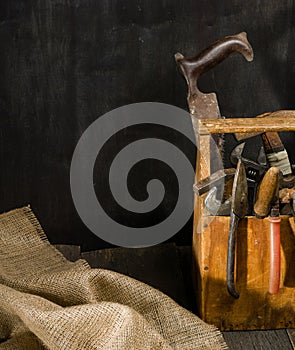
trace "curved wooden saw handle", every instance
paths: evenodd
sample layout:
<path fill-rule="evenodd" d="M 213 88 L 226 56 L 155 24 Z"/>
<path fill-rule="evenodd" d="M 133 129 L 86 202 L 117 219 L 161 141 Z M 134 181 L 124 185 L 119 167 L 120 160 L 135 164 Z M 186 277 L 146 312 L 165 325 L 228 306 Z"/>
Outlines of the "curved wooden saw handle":
<path fill-rule="evenodd" d="M 252 61 L 254 56 L 252 47 L 251 46 L 247 39 L 247 34 L 243 32 L 236 35 L 226 37 L 213 43 L 199 54 L 193 58 L 186 58 L 180 53 L 175 53 L 175 59 L 181 70 L 187 82 L 189 88 L 189 92 L 191 95 L 200 93 L 197 87 L 197 81 L 200 75 L 212 68 L 221 62 L 232 53 L 237 52 L 241 53 L 247 61 Z"/>

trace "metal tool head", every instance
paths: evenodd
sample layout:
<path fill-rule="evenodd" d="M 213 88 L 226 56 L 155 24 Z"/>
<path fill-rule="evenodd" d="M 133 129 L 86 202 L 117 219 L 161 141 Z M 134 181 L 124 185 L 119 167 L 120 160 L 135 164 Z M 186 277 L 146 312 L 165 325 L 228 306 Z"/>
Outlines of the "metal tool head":
<path fill-rule="evenodd" d="M 217 187 L 212 187 L 214 188 L 211 188 L 204 200 L 204 205 L 206 209 L 212 215 L 226 216 L 231 214 L 230 213 L 232 204 L 232 200 L 230 196 L 226 201 L 222 202 L 216 198 L 217 192 Z"/>
<path fill-rule="evenodd" d="M 226 169 L 221 169 L 212 174 L 208 177 L 194 184 L 193 188 L 194 192 L 198 195 L 201 195 L 207 192 L 215 186 L 222 185 L 230 179 L 235 175 L 235 168 L 228 168 Z"/>
<path fill-rule="evenodd" d="M 260 148 L 258 153 L 257 162 L 254 161 L 250 159 L 243 157 L 243 153 L 245 148 L 245 142 L 238 144 L 232 151 L 230 155 L 230 160 L 233 165 L 237 165 L 239 160 L 243 160 L 242 161 L 245 167 L 246 173 L 247 180 L 254 183 L 258 183 L 264 173 L 266 172 L 267 168 L 266 156 L 263 147 Z"/>
<path fill-rule="evenodd" d="M 242 156 L 245 146 L 245 142 L 238 144 L 232 151 L 230 155 L 230 160 L 233 165 L 235 165 L 237 164 L 239 160 Z"/>
<path fill-rule="evenodd" d="M 243 156 L 245 150 L 246 142 L 241 142 L 243 143 L 238 144 L 232 151 L 230 155 L 230 161 L 235 165 L 237 164 L 239 159 L 245 159 L 248 161 L 252 162 L 252 163 L 262 167 L 265 166 L 267 166 L 267 159 L 264 148 L 263 146 L 260 147 L 258 153 L 257 157 L 255 161 L 254 160 L 246 159 L 244 155 Z"/>
<path fill-rule="evenodd" d="M 259 151 L 257 159 L 258 164 L 265 166 L 267 166 L 267 158 L 265 153 L 264 148 L 262 145 L 259 150 Z"/>
<path fill-rule="evenodd" d="M 235 215 L 240 218 L 244 217 L 247 214 L 248 210 L 248 189 L 246 173 L 245 168 L 241 160 L 239 160 L 237 166 L 236 174 L 235 175 L 233 184 L 232 197 L 232 210 Z"/>

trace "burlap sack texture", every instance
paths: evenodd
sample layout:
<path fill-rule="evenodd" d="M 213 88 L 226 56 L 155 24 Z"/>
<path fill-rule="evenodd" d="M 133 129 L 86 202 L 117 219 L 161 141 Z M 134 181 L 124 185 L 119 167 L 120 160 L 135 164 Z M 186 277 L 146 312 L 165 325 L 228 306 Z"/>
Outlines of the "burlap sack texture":
<path fill-rule="evenodd" d="M 228 349 L 221 334 L 215 327 L 208 325 L 191 313 L 179 306 L 171 299 L 159 291 L 145 284 L 118 273 L 101 269 L 93 269 L 83 260 L 69 262 L 50 244 L 29 206 L 0 215 L 0 349 L 28 350 L 47 349 L 55 350 L 98 349 L 168 349 Z"/>

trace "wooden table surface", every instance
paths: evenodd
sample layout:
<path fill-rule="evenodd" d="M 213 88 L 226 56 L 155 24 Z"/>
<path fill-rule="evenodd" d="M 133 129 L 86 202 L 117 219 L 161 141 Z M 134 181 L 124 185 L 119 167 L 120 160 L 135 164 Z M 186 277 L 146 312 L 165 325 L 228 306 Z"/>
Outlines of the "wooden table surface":
<path fill-rule="evenodd" d="M 158 245 L 153 247 L 133 249 L 127 248 L 113 248 L 81 253 L 79 246 L 59 245 L 55 245 L 68 259 L 73 261 L 82 258 L 88 261 L 90 266 L 108 269 L 116 271 L 137 279 L 146 283 L 164 292 L 172 298 L 182 306 L 196 313 L 191 275 L 191 246 L 177 246 L 172 243 Z M 283 329 L 279 330 L 257 331 L 241 331 L 223 332 L 224 337 L 228 345 L 230 350 L 259 350 L 290 350 L 295 349 L 295 330 L 289 329 Z"/>

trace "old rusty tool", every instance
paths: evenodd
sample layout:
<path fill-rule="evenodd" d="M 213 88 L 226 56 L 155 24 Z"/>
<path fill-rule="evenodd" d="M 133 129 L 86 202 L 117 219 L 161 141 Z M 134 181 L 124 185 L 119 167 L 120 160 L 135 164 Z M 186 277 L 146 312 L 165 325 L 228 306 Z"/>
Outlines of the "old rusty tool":
<path fill-rule="evenodd" d="M 268 132 L 261 135 L 263 142 L 267 158 L 270 166 L 275 166 L 279 168 L 284 176 L 292 174 L 292 170 L 287 151 L 284 146 L 278 133 L 276 132 Z"/>
<path fill-rule="evenodd" d="M 280 189 L 279 194 L 280 203 L 289 203 L 295 193 L 295 186 L 291 187 L 293 188 L 284 188 Z"/>
<path fill-rule="evenodd" d="M 276 132 L 264 132 L 266 133 L 261 133 L 261 135 L 265 150 L 268 161 L 270 166 L 274 166 L 278 167 L 281 171 L 283 175 L 282 184 L 283 187 L 292 186 L 295 181 L 295 177 L 292 173 L 292 168 L 289 159 L 288 154 L 284 146 L 278 133 Z M 275 118 L 287 116 L 295 116 L 295 111 L 282 110 L 270 113 L 272 112 L 265 113 L 261 115 L 257 116 L 257 118 L 271 117 Z M 238 141 L 257 135 L 257 133 L 248 134 L 246 133 L 244 134 L 235 134 L 235 136 Z"/>
<path fill-rule="evenodd" d="M 267 170 L 268 168 L 266 161 L 266 157 L 262 146 L 260 150 L 256 161 L 243 157 L 243 153 L 245 146 L 245 142 L 242 143 L 237 145 L 232 151 L 230 155 L 230 159 L 233 165 L 237 164 L 240 158 L 241 159 L 245 167 L 248 184 L 248 196 L 249 210 L 252 214 L 253 210 L 253 206 L 255 201 L 257 186 L 259 182 Z"/>
<path fill-rule="evenodd" d="M 199 196 L 207 192 L 208 192 L 204 200 L 204 205 L 207 211 L 212 215 L 219 215 L 223 216 L 226 215 L 230 215 L 231 202 L 231 198 L 232 197 L 228 198 L 227 192 L 231 191 L 232 184 L 230 184 L 230 180 L 234 177 L 236 170 L 235 168 L 229 168 L 225 169 L 221 169 L 204 179 L 196 183 L 193 187 L 195 193 Z M 226 185 L 222 188 L 224 201 L 217 199 L 218 188 L 216 187 L 224 184 Z M 227 188 L 230 186 L 230 189 Z"/>
<path fill-rule="evenodd" d="M 193 189 L 196 194 L 200 196 L 201 195 L 207 192 L 214 187 L 227 181 L 235 175 L 236 169 L 234 168 L 228 168 L 226 169 L 221 169 L 215 172 L 206 178 L 194 184 Z"/>
<path fill-rule="evenodd" d="M 249 182 L 255 183 L 259 182 L 263 175 L 264 175 L 268 168 L 265 157 L 263 155 L 261 149 L 257 157 L 257 161 L 254 161 L 250 159 L 243 157 L 243 152 L 245 148 L 245 142 L 238 144 L 232 151 L 230 155 L 230 160 L 233 165 L 236 165 L 241 158 L 246 170 L 246 175 Z"/>
<path fill-rule="evenodd" d="M 294 216 L 293 203 L 293 198 L 295 198 L 295 186 L 291 188 L 283 188 L 279 190 L 280 213 L 281 215 L 285 215 Z"/>
<path fill-rule="evenodd" d="M 245 166 L 246 170 L 247 177 L 249 182 L 249 186 L 252 187 L 260 181 L 265 173 L 269 167 L 266 161 L 266 155 L 264 151 L 264 147 L 261 148 L 256 161 L 243 157 L 243 153 L 246 143 L 242 142 L 235 147 L 232 151 L 230 155 L 230 160 L 233 165 L 236 165 L 239 159 L 241 158 Z M 291 174 L 283 176 L 282 169 L 278 166 L 276 166 L 280 169 L 279 186 L 281 188 L 291 188 L 295 186 L 295 175 Z M 291 165 L 291 171 L 294 172 L 294 167 L 295 166 Z"/>
<path fill-rule="evenodd" d="M 294 173 L 285 176 L 281 173 L 283 172 L 280 172 L 279 185 L 280 189 L 285 188 L 292 189 L 295 185 L 295 177 Z M 292 172 L 294 172 L 293 165 L 292 167 Z"/>
<path fill-rule="evenodd" d="M 245 168 L 241 160 L 239 160 L 237 166 L 236 173 L 234 179 L 232 193 L 232 201 L 230 221 L 230 226 L 228 240 L 227 272 L 227 289 L 230 295 L 235 298 L 239 298 L 239 294 L 236 290 L 234 281 L 235 277 L 234 266 L 235 268 L 235 260 L 236 242 L 238 226 L 240 219 L 244 217 L 247 213 L 248 209 L 248 193 L 247 180 Z"/>
<path fill-rule="evenodd" d="M 217 199 L 217 188 L 216 186 L 212 188 L 211 188 L 204 200 L 204 205 L 207 211 L 212 215 L 226 216 L 230 215 L 232 203 L 232 198 L 231 196 L 224 201 L 222 202 L 223 201 Z"/>
<path fill-rule="evenodd" d="M 271 167 L 264 176 L 258 188 L 257 199 L 254 206 L 255 216 L 261 219 L 270 214 L 269 218 L 270 226 L 270 266 L 269 289 L 269 293 L 274 294 L 278 293 L 280 282 L 280 225 L 279 200 L 279 176 L 280 170 L 276 167 Z"/>
<path fill-rule="evenodd" d="M 199 77 L 205 72 L 214 67 L 228 57 L 231 53 L 238 52 L 242 54 L 247 61 L 253 61 L 253 51 L 251 46 L 247 39 L 247 34 L 244 32 L 236 35 L 226 37 L 214 43 L 193 58 L 186 58 L 180 53 L 175 53 L 175 59 L 182 73 L 186 80 L 188 87 L 188 94 L 187 99 L 194 130 L 197 135 L 198 129 L 198 125 L 197 120 L 206 118 L 209 119 L 216 119 L 221 117 L 216 94 L 212 93 L 205 94 L 200 91 L 199 90 L 197 85 Z M 220 135 L 215 137 L 215 141 L 219 150 L 211 150 L 211 161 L 213 159 L 217 170 L 223 167 L 223 164 L 220 164 L 220 155 L 215 153 L 219 151 L 222 155 L 223 149 L 223 140 Z M 203 168 L 208 165 L 203 164 Z M 201 162 L 205 162 L 201 158 Z M 202 163 L 199 167 L 202 168 Z"/>

